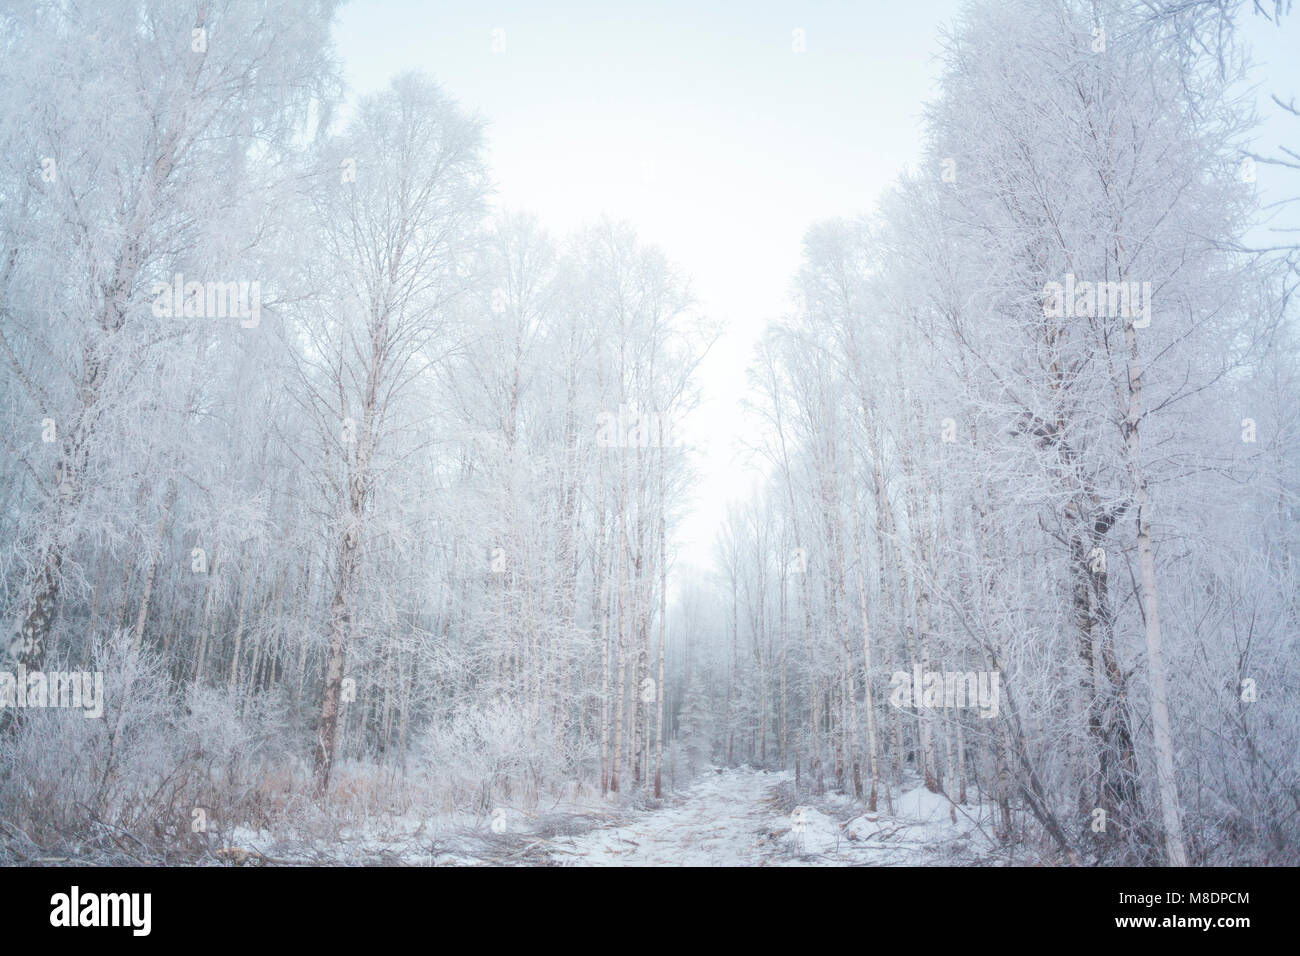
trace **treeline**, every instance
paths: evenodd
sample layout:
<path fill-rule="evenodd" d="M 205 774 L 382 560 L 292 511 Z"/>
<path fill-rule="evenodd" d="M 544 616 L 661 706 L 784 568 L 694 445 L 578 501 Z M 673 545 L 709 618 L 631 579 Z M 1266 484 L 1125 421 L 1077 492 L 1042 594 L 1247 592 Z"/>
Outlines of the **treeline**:
<path fill-rule="evenodd" d="M 685 279 L 623 224 L 604 222 L 557 240 L 524 214 L 493 214 L 482 124 L 425 77 L 408 74 L 346 108 L 329 37 L 333 3 L 119 1 L 86 5 L 20 5 L 4 13 L 0 126 L 0 340 L 6 465 L 0 473 L 0 602 L 14 627 L 4 663 L 8 671 L 102 670 L 107 712 L 94 722 L 71 710 L 7 708 L 0 737 L 0 797 L 14 854 L 94 830 L 93 822 L 188 839 L 195 809 L 229 824 L 284 810 L 312 795 L 387 807 L 416 799 L 472 810 L 535 798 L 539 791 L 661 789 L 667 540 L 687 471 L 674 431 L 695 400 L 691 376 L 709 336 L 692 311 Z"/>
<path fill-rule="evenodd" d="M 719 580 L 683 609 L 682 633 L 717 634 L 680 659 L 687 724 L 707 728 L 711 759 L 790 765 L 807 789 L 839 789 L 890 809 L 898 787 L 916 778 L 967 813 L 978 804 L 995 835 L 1061 861 L 1120 863 L 1295 863 L 1300 846 L 1297 524 L 1300 477 L 1294 246 L 1259 252 L 1245 238 L 1258 216 L 1239 51 L 1204 42 L 1223 11 L 1142 4 L 1009 1 L 972 3 L 944 44 L 941 87 L 926 113 L 927 148 L 918 173 L 901 179 L 873 216 L 825 223 L 807 234 L 792 315 L 768 333 L 751 370 L 768 484 L 732 513 L 718 541 Z"/>

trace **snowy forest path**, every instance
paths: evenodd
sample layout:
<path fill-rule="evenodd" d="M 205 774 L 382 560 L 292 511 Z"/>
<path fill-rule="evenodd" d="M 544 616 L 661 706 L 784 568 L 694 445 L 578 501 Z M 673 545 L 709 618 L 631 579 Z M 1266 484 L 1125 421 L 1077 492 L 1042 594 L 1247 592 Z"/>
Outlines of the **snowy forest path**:
<path fill-rule="evenodd" d="M 761 865 L 765 862 L 764 845 L 769 836 L 763 825 L 775 815 L 771 805 L 778 799 L 777 786 L 789 775 L 744 769 L 708 772 L 687 791 L 679 803 L 647 812 L 626 823 L 596 829 L 554 849 L 555 862 L 569 865 L 617 866 L 702 865 L 743 866 Z"/>
<path fill-rule="evenodd" d="M 945 798 L 918 787 L 897 796 L 897 815 L 863 813 L 860 802 L 832 794 L 809 806 L 796 805 L 793 774 L 740 768 L 707 772 L 675 802 L 620 823 L 551 842 L 547 856 L 558 865 L 591 866 L 714 866 L 823 865 L 870 866 L 983 863 L 992 849 L 970 812 L 956 813 Z"/>
<path fill-rule="evenodd" d="M 431 837 L 422 821 L 412 829 L 385 833 L 366 826 L 336 834 L 333 839 L 266 841 L 268 834 L 235 828 L 232 847 L 216 854 L 222 863 L 447 866 L 879 866 L 982 865 L 1016 862 L 990 835 L 990 805 L 974 794 L 969 804 L 957 807 L 944 794 L 931 792 L 911 773 L 876 813 L 865 812 L 862 801 L 840 793 L 799 794 L 793 773 L 744 768 L 708 769 L 689 785 L 649 808 L 583 803 L 537 812 L 497 809 L 489 826 L 484 819 L 454 821 Z"/>

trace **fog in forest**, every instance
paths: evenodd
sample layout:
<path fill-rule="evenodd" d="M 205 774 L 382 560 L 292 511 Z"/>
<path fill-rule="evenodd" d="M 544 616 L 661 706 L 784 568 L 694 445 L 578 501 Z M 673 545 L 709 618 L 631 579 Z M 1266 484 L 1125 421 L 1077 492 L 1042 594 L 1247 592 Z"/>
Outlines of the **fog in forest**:
<path fill-rule="evenodd" d="M 933 4 L 524 4 L 221 0 L 13 1 L 0 12 L 0 864 L 381 863 L 420 865 L 1300 865 L 1300 15 L 1287 0 L 946 0 Z"/>

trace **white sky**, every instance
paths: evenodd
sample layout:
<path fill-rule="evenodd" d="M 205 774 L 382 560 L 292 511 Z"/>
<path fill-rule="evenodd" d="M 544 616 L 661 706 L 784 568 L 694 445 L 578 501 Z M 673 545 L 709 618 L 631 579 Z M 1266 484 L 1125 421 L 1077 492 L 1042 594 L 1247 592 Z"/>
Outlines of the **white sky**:
<path fill-rule="evenodd" d="M 489 121 L 489 151 L 500 207 L 531 210 L 557 237 L 604 214 L 631 221 L 643 240 L 657 244 L 691 279 L 700 311 L 723 324 L 724 334 L 701 371 L 705 402 L 685 435 L 703 449 L 696 498 L 678 537 L 680 561 L 708 567 L 716 529 L 729 501 L 748 493 L 757 475 L 746 470 L 738 439 L 747 432 L 740 406 L 751 349 L 766 323 L 783 311 L 805 229 L 822 218 L 870 211 L 882 189 L 919 156 L 921 108 L 933 90 L 939 27 L 952 22 L 959 0 L 756 2 L 493 2 L 489 0 L 355 0 L 342 10 L 336 41 L 353 92 L 378 91 L 398 72 L 415 68 L 432 74 L 451 95 Z M 1262 79 L 1261 112 L 1276 115 L 1266 93 L 1300 96 L 1300 11 L 1280 29 L 1248 22 Z M 1266 127 L 1261 146 L 1300 145 L 1300 121 Z M 792 51 L 793 30 L 804 30 L 806 53 Z M 1265 190 L 1277 174 L 1261 166 L 1260 184 Z M 504 30 L 504 51 L 493 52 L 495 30 Z"/>

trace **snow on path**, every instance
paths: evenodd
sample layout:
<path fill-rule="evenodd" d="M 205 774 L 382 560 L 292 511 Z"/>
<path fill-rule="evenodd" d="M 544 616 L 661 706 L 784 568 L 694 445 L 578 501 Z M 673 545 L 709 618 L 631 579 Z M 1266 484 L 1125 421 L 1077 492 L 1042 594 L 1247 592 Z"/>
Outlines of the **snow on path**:
<path fill-rule="evenodd" d="M 772 814 L 763 805 L 783 775 L 739 770 L 720 774 L 709 772 L 690 789 L 682 804 L 648 812 L 631 823 L 594 830 L 556 848 L 555 862 L 592 866 L 638 866 L 693 865 L 750 866 L 762 863 L 760 836 L 764 821 Z"/>
<path fill-rule="evenodd" d="M 892 816 L 882 792 L 879 813 L 864 813 L 861 802 L 842 795 L 806 796 L 796 806 L 793 774 L 743 768 L 706 771 L 691 787 L 668 796 L 656 810 L 634 810 L 607 803 L 566 805 L 543 813 L 500 810 L 500 829 L 481 817 L 451 816 L 432 822 L 416 814 L 377 828 L 373 821 L 340 831 L 330 841 L 236 828 L 228 835 L 232 846 L 252 851 L 262 862 L 349 865 L 373 863 L 421 866 L 862 866 L 977 865 L 1007 861 L 988 835 L 987 806 L 953 807 L 944 795 L 931 793 L 913 776 L 893 791 Z"/>
<path fill-rule="evenodd" d="M 644 812 L 630 821 L 551 842 L 548 855 L 558 865 L 599 866 L 918 865 L 976 863 L 990 847 L 973 819 L 960 813 L 955 824 L 947 798 L 916 788 L 896 796 L 897 816 L 861 814 L 860 806 L 844 798 L 826 798 L 819 807 L 803 806 L 792 814 L 781 810 L 781 786 L 793 783 L 791 774 L 740 769 L 707 773 L 676 802 L 662 809 Z"/>

